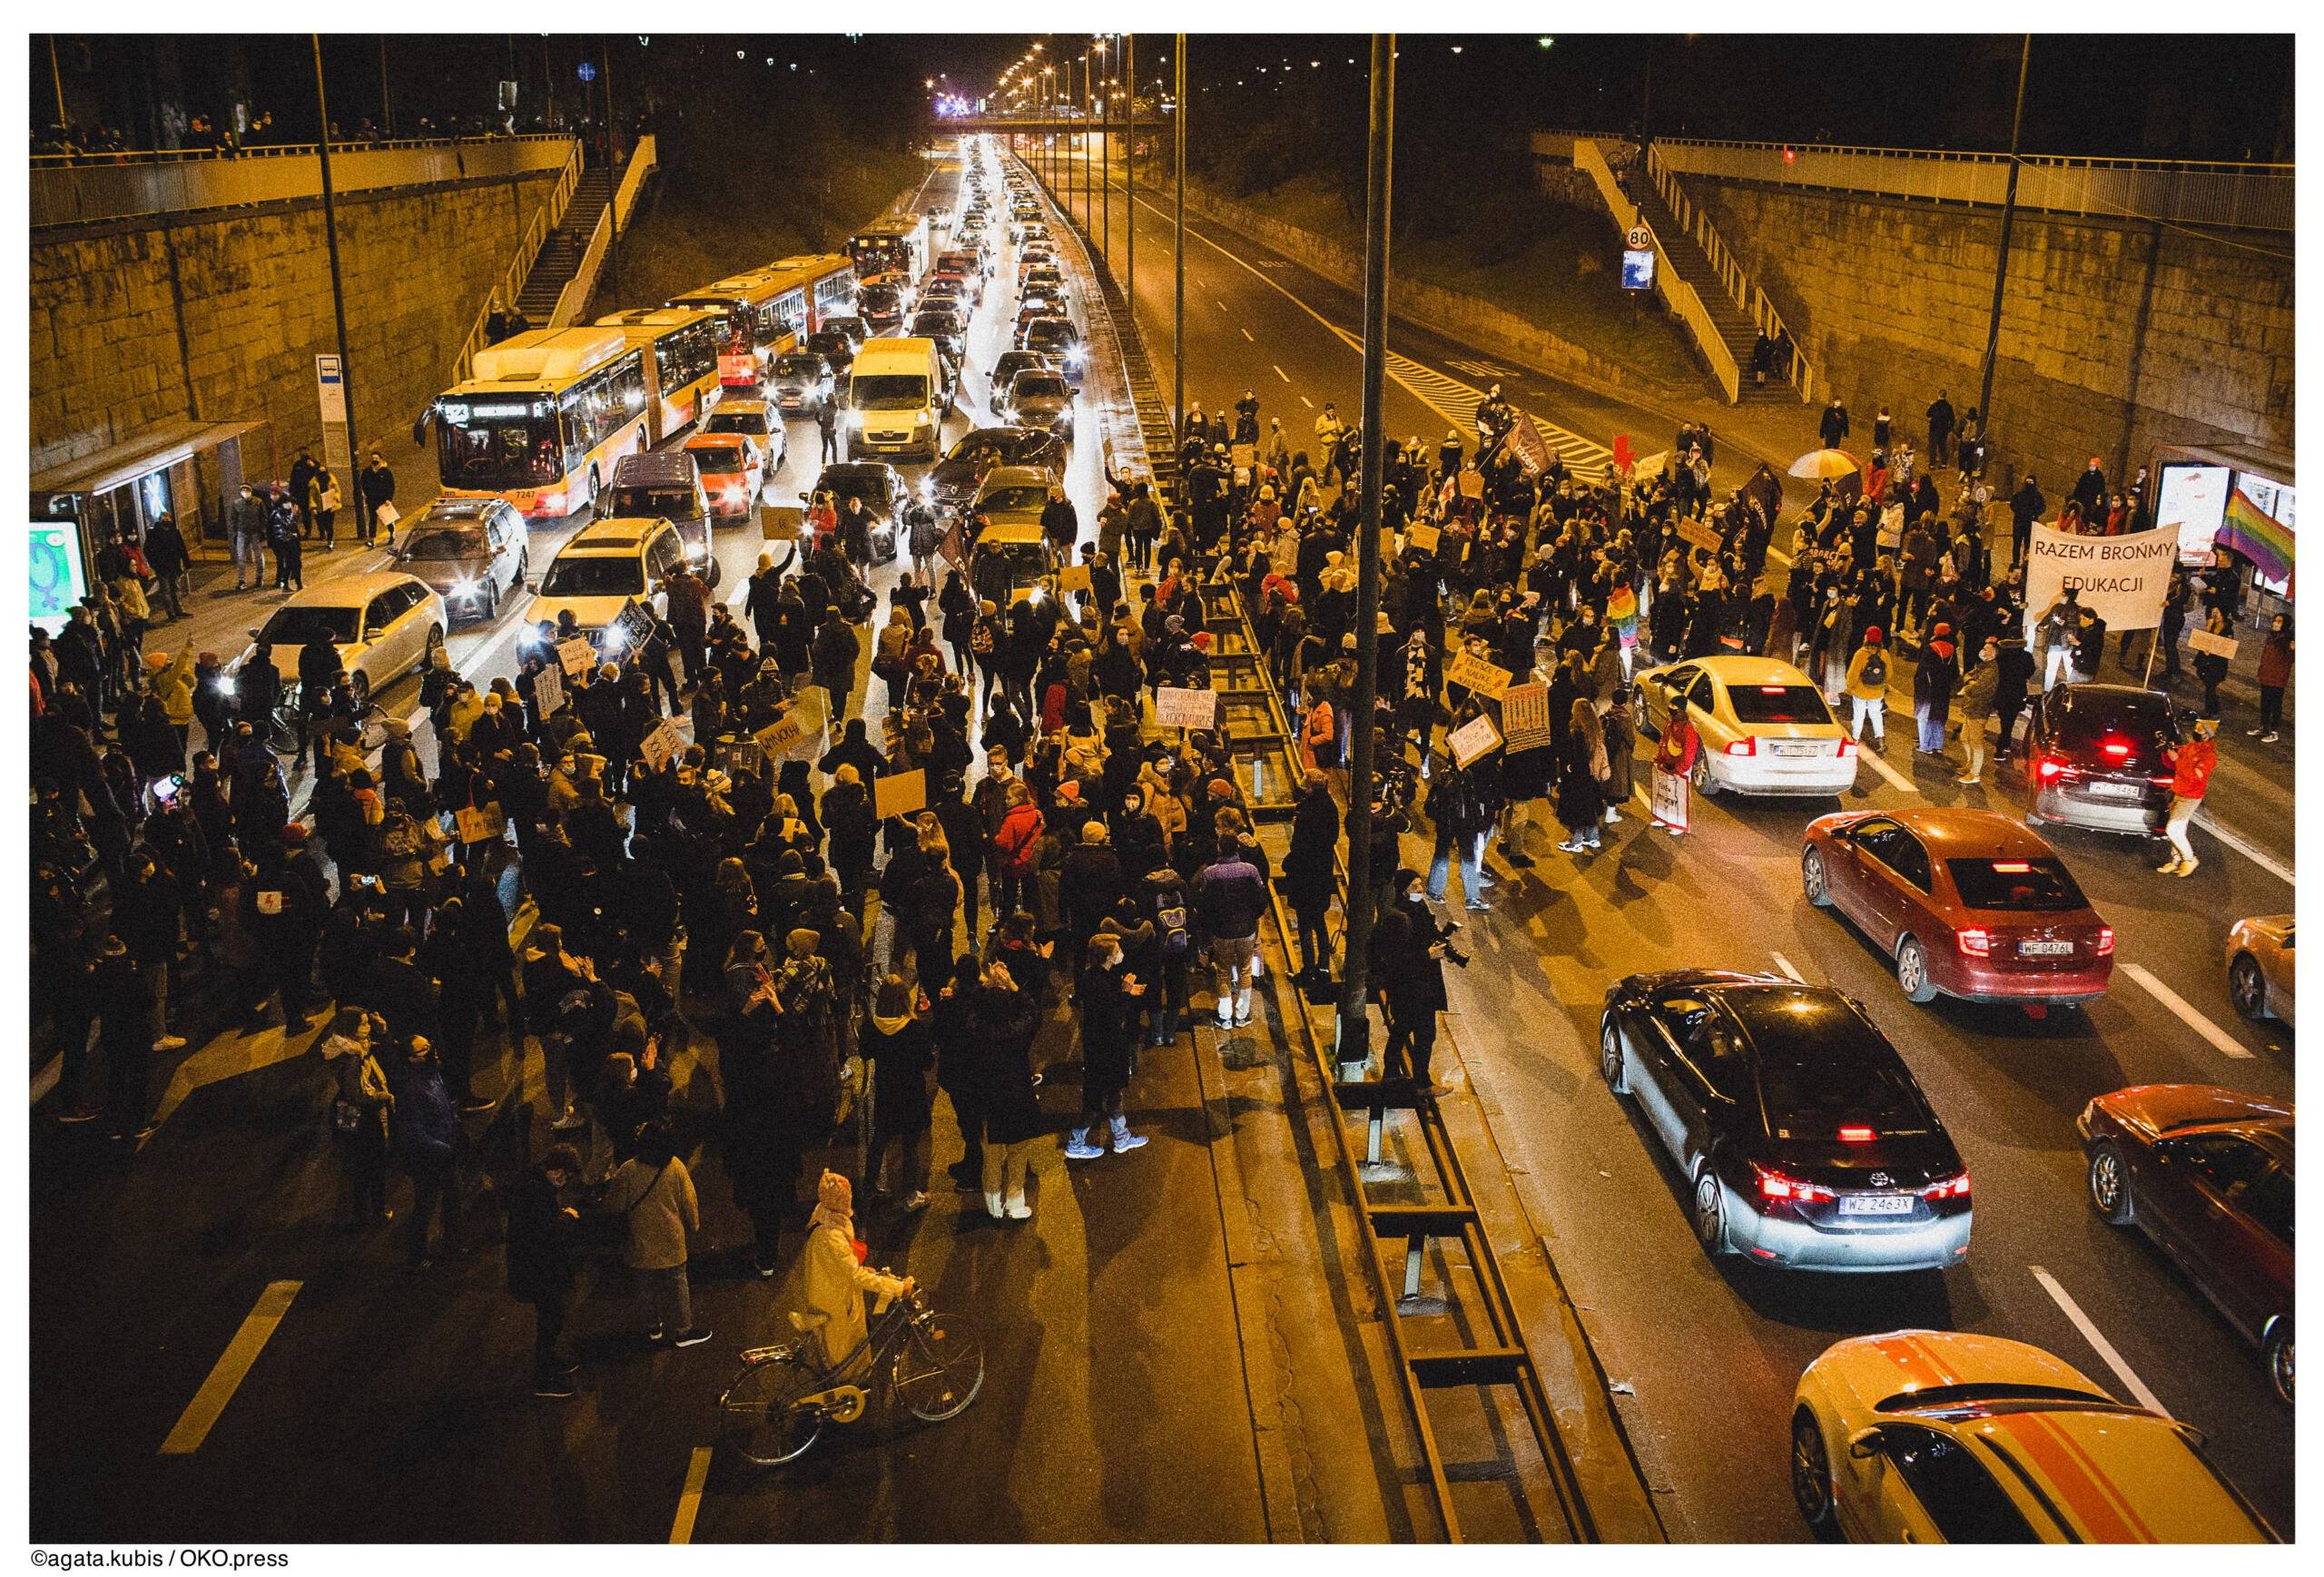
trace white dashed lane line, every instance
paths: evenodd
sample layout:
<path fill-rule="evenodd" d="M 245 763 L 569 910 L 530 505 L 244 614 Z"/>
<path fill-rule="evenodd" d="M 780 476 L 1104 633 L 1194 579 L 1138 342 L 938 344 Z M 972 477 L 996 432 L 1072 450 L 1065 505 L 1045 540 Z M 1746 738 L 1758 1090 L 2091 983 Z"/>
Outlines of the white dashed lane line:
<path fill-rule="evenodd" d="M 1240 330 L 1246 341 L 1255 342 L 1255 337 L 1247 328 L 1240 329 Z"/>
<path fill-rule="evenodd" d="M 1270 364 L 1280 379 L 1287 384 L 1291 381 L 1278 364 Z"/>
<path fill-rule="evenodd" d="M 2123 961 L 2120 967 L 2134 981 L 2221 1053 L 2232 1059 L 2250 1059 L 2254 1054 L 2142 966 Z"/>
<path fill-rule="evenodd" d="M 1314 409 L 1313 401 L 1304 395 L 1299 396 L 1303 405 L 1311 409 Z"/>
<path fill-rule="evenodd" d="M 1893 787 L 1900 792 L 1917 794 L 1920 791 L 1913 780 L 1888 764 L 1878 750 L 1874 748 L 1861 748 L 1858 753 L 1861 759 L 1867 763 Z"/>
<path fill-rule="evenodd" d="M 1796 982 L 1806 984 L 1806 979 L 1786 956 L 1779 952 L 1772 952 L 1770 955 L 1779 971 L 1787 977 Z"/>
<path fill-rule="evenodd" d="M 2155 1395 L 2149 1389 L 2102 1333 L 2050 1273 L 2039 1266 L 2030 1266 L 2032 1275 L 2055 1302 L 2086 1340 L 2141 1405 L 2166 1417 L 2171 1416 Z"/>

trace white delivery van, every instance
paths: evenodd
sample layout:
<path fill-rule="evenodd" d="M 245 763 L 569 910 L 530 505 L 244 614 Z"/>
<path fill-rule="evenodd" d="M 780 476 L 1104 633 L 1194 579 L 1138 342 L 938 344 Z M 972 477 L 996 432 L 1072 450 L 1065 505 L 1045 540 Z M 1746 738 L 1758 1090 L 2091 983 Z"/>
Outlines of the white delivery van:
<path fill-rule="evenodd" d="M 915 458 L 932 462 L 940 456 L 941 420 L 949 403 L 949 389 L 935 340 L 926 338 L 877 338 L 863 343 L 851 367 L 845 453 L 850 459 L 870 457 Z"/>

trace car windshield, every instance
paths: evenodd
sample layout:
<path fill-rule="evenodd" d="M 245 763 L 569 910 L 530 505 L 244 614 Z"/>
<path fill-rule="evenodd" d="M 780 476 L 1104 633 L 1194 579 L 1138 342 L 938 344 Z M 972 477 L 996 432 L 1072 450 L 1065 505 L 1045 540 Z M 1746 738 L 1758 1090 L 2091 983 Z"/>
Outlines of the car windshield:
<path fill-rule="evenodd" d="M 351 644 L 357 637 L 358 609 L 350 607 L 307 606 L 279 607 L 261 629 L 260 639 L 279 647 L 302 646 L 318 635 L 336 644 Z"/>
<path fill-rule="evenodd" d="M 1038 513 L 1047 504 L 1047 489 L 1038 486 L 1020 486 L 998 488 L 980 498 L 975 508 L 989 513 Z"/>
<path fill-rule="evenodd" d="M 803 355 L 793 354 L 778 357 L 773 367 L 777 377 L 812 380 L 818 379 L 823 370 L 823 364 L 820 355 Z"/>
<path fill-rule="evenodd" d="M 912 324 L 914 334 L 931 338 L 942 338 L 951 336 L 959 332 L 958 325 L 950 314 L 944 312 L 923 312 L 915 318 Z"/>
<path fill-rule="evenodd" d="M 874 410 L 909 410 L 917 409 L 927 403 L 928 378 L 920 374 L 865 374 L 853 379 L 851 391 L 852 402 L 860 409 Z"/>
<path fill-rule="evenodd" d="M 480 527 L 463 526 L 459 527 L 424 527 L 415 531 L 408 542 L 404 556 L 413 560 L 454 560 L 483 556 L 486 551 L 486 534 Z"/>
<path fill-rule="evenodd" d="M 1037 348 L 1068 345 L 1071 340 L 1071 330 L 1063 323 L 1049 320 L 1035 321 L 1029 329 L 1027 338 L 1029 346 Z"/>
<path fill-rule="evenodd" d="M 694 458 L 698 472 L 704 474 L 730 474 L 743 471 L 747 466 L 744 452 L 740 445 L 703 445 L 689 446 L 688 451 Z"/>
<path fill-rule="evenodd" d="M 704 430 L 710 433 L 724 432 L 767 436 L 770 430 L 770 419 L 763 411 L 719 410 L 713 413 Z"/>
<path fill-rule="evenodd" d="M 819 486 L 832 492 L 841 508 L 844 508 L 844 500 L 851 497 L 861 498 L 867 508 L 876 514 L 884 510 L 890 503 L 890 489 L 883 478 L 873 477 L 832 478 L 827 470 L 819 480 Z"/>
<path fill-rule="evenodd" d="M 896 286 L 880 285 L 864 290 L 860 301 L 868 311 L 883 313 L 901 310 L 901 299 Z"/>
<path fill-rule="evenodd" d="M 1987 858 L 1952 858 L 1945 862 L 1965 905 L 1976 910 L 2034 912 L 2073 911 L 2085 906 L 2086 899 L 2061 861 L 2054 858 L 2001 860 Z"/>
<path fill-rule="evenodd" d="M 1745 724 L 1829 724 L 1835 720 L 1818 692 L 1811 685 L 1773 684 L 1728 685 L 1728 694 L 1738 720 Z"/>
<path fill-rule="evenodd" d="M 556 482 L 564 473 L 557 420 L 547 400 L 503 399 L 468 401 L 448 399 L 438 403 L 437 429 L 439 473 L 447 484 L 480 490 L 532 487 Z"/>
<path fill-rule="evenodd" d="M 945 458 L 949 460 L 974 460 L 988 453 L 1000 452 L 1005 447 L 1004 436 L 994 429 L 986 429 L 970 431 L 957 441 Z"/>
<path fill-rule="evenodd" d="M 1064 398 L 1069 395 L 1068 386 L 1061 377 L 1047 373 L 1025 373 L 1018 375 L 1012 386 L 1013 396 L 1021 400 L 1029 398 L 1048 397 Z"/>
<path fill-rule="evenodd" d="M 542 595 L 551 596 L 618 596 L 641 595 L 645 589 L 642 562 L 633 554 L 593 554 L 558 557 L 550 567 L 542 583 Z"/>
<path fill-rule="evenodd" d="M 837 332 L 819 332 L 810 338 L 808 343 L 813 350 L 826 358 L 838 356 L 843 359 L 852 354 L 852 342 L 845 334 Z"/>

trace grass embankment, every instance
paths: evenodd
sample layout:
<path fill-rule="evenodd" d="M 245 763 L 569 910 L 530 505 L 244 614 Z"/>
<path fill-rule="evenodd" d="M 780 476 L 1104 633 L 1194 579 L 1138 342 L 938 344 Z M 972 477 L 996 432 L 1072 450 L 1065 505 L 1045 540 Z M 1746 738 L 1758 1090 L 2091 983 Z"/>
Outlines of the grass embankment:
<path fill-rule="evenodd" d="M 927 161 L 912 153 L 864 145 L 832 136 L 815 145 L 786 141 L 779 153 L 753 153 L 744 139 L 674 141 L 664 148 L 659 192 L 621 241 L 619 289 L 603 274 L 589 310 L 591 317 L 664 301 L 704 284 L 787 256 L 835 251 L 852 229 L 879 216 L 891 201 L 918 185 L 928 171 Z"/>

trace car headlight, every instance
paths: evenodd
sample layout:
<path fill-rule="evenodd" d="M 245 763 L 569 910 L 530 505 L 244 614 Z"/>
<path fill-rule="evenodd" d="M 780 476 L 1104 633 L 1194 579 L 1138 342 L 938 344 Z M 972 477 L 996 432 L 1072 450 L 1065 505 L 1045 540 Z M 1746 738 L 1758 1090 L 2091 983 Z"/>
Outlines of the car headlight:
<path fill-rule="evenodd" d="M 600 633 L 597 645 L 606 655 L 613 655 L 625 650 L 628 643 L 626 635 L 621 626 L 612 625 Z"/>
<path fill-rule="evenodd" d="M 1065 360 L 1068 367 L 1080 367 L 1085 361 L 1085 352 L 1078 348 L 1066 352 Z"/>
<path fill-rule="evenodd" d="M 450 589 L 449 596 L 455 600 L 473 600 L 479 595 L 481 587 L 478 579 L 473 577 L 464 577 L 456 581 Z"/>
<path fill-rule="evenodd" d="M 212 680 L 212 685 L 214 693 L 222 695 L 231 695 L 236 687 L 231 675 L 221 675 Z"/>

